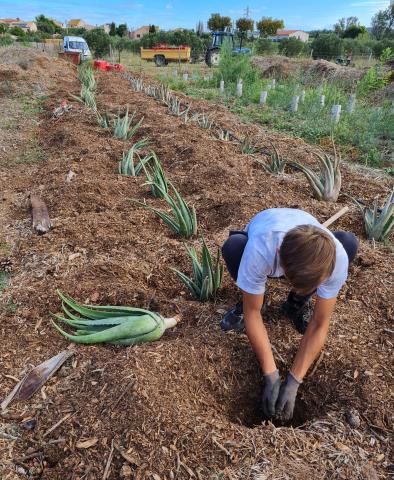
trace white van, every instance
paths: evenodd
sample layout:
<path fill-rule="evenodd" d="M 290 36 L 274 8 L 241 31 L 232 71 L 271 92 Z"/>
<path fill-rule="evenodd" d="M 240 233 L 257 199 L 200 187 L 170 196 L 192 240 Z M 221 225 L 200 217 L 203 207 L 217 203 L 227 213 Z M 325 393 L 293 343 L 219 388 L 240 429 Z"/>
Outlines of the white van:
<path fill-rule="evenodd" d="M 63 44 L 64 52 L 77 53 L 81 53 L 81 59 L 84 60 L 88 59 L 92 57 L 89 47 L 86 41 L 82 37 L 70 36 L 65 36 Z"/>

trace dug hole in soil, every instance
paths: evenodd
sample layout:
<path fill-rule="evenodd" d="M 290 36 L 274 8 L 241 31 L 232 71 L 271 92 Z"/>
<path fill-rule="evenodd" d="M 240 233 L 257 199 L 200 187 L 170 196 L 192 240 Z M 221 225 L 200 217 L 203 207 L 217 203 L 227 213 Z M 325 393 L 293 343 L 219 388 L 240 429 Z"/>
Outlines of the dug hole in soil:
<path fill-rule="evenodd" d="M 393 400 L 392 337 L 385 331 L 392 328 L 392 283 L 393 259 L 388 248 L 365 240 L 361 216 L 343 195 L 335 205 L 314 200 L 301 173 L 272 176 L 260 170 L 251 157 L 240 153 L 238 145 L 216 140 L 210 132 L 168 114 L 168 109 L 143 93 L 134 92 L 125 78 L 109 72 L 96 73 L 98 111 L 116 112 L 127 105 L 143 122 L 138 138 L 149 137 L 167 175 L 188 203 L 196 206 L 200 235 L 190 242 L 197 246 L 202 234 L 212 251 L 226 239 L 229 230 L 243 228 L 252 216 L 263 209 L 275 207 L 301 207 L 323 221 L 347 204 L 351 211 L 337 222 L 334 228 L 353 231 L 360 239 L 360 252 L 341 291 L 324 352 L 317 367 L 300 388 L 295 416 L 290 426 L 263 422 L 258 406 L 261 386 L 258 365 L 245 334 L 222 333 L 218 325 L 224 311 L 236 302 L 239 294 L 227 275 L 216 300 L 203 304 L 193 300 L 168 267 L 190 272 L 189 260 L 183 245 L 158 218 L 129 200 L 134 199 L 162 208 L 164 202 L 151 197 L 142 179 L 117 175 L 118 162 L 132 142 L 118 140 L 97 124 L 95 114 L 73 99 L 80 88 L 75 67 L 52 59 L 45 72 L 47 97 L 35 134 L 48 159 L 34 165 L 1 164 L 1 239 L 12 245 L 13 276 L 2 296 L 2 322 L 1 394 L 4 398 L 24 372 L 67 347 L 69 343 L 52 328 L 48 311 L 60 311 L 56 288 L 82 302 L 138 306 L 158 311 L 165 316 L 181 315 L 182 322 L 156 342 L 127 349 L 103 345 L 76 347 L 76 355 L 26 404 L 13 404 L 1 415 L 5 432 L 13 427 L 18 439 L 0 445 L 4 478 L 23 478 L 12 461 L 40 449 L 42 456 L 21 462 L 32 479 L 101 479 L 114 444 L 108 478 L 159 479 L 254 479 L 258 478 L 327 479 L 385 478 L 392 467 Z M 235 116 L 204 101 L 187 99 L 193 107 L 207 112 L 224 127 L 241 135 L 252 134 L 269 150 L 272 141 L 286 157 L 313 165 L 315 149 L 303 141 L 241 122 Z M 283 279 L 269 283 L 269 306 L 266 323 L 282 375 L 289 369 L 301 338 L 279 311 L 289 287 Z M 390 188 L 389 179 L 343 164 L 343 191 L 368 201 Z M 40 194 L 48 206 L 55 228 L 43 237 L 33 234 L 25 197 L 32 191 Z M 72 104 L 73 109 L 56 119 L 51 114 L 64 98 Z M 356 429 L 345 422 L 345 413 L 356 408 L 362 421 Z M 30 417 L 38 422 L 31 432 L 21 426 Z M 44 75 L 33 62 L 30 66 L 32 76 Z M 76 175 L 71 183 L 65 183 L 65 176 L 71 169 Z M 79 445 L 90 438 L 88 449 Z M 18 79 L 25 89 L 28 79 Z M 62 418 L 64 423 L 49 431 Z M 12 302 L 16 311 L 5 308 Z"/>

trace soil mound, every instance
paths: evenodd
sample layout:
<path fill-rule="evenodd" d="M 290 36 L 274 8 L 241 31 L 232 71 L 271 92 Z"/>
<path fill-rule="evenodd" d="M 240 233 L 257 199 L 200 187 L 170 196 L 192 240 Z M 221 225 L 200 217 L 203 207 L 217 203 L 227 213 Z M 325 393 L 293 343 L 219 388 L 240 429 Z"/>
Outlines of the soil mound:
<path fill-rule="evenodd" d="M 276 56 L 262 57 L 258 56 L 254 58 L 252 62 L 255 67 L 261 70 L 263 77 L 273 77 L 279 79 L 286 79 L 299 75 L 306 83 L 317 84 L 321 83 L 322 79 L 328 80 L 340 85 L 344 88 L 351 89 L 361 79 L 364 74 L 364 70 L 348 67 L 341 66 L 325 60 L 300 59 L 296 59 L 275 55 Z"/>

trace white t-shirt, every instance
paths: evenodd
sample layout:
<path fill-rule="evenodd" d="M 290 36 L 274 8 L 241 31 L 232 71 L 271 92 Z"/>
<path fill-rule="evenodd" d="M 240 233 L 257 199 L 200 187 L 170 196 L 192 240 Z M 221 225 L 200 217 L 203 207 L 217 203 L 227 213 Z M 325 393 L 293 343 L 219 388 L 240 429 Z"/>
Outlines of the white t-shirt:
<path fill-rule="evenodd" d="M 262 211 L 253 218 L 247 226 L 248 240 L 241 261 L 236 282 L 238 287 L 249 294 L 264 294 L 267 277 L 283 277 L 284 272 L 280 265 L 279 250 L 285 234 L 294 227 L 306 224 L 316 226 L 320 228 L 331 235 L 335 242 L 336 250 L 336 261 L 333 273 L 325 282 L 318 287 L 317 296 L 327 299 L 336 297 L 347 278 L 348 272 L 348 256 L 342 245 L 332 234 L 328 229 L 324 227 L 310 214 L 301 210 L 285 208 L 276 208 Z"/>

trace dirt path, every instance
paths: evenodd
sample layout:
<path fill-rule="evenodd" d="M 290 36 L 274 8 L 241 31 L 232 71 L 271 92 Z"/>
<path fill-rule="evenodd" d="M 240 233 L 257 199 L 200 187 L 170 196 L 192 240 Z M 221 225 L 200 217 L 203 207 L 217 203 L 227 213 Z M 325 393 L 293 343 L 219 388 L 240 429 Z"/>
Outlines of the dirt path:
<path fill-rule="evenodd" d="M 302 387 L 293 426 L 262 424 L 258 413 L 259 371 L 245 335 L 223 334 L 218 326 L 222 311 L 234 303 L 238 294 L 227 276 L 216 302 L 201 304 L 191 300 L 169 269 L 172 265 L 189 272 L 188 258 L 182 245 L 156 217 L 128 201 L 146 198 L 151 205 L 163 206 L 161 201 L 150 198 L 142 178 L 125 178 L 117 175 L 117 162 L 130 144 L 117 140 L 98 126 L 94 115 L 74 101 L 72 111 L 55 120 L 50 116 L 59 99 L 79 92 L 75 71 L 67 75 L 67 85 L 53 78 L 53 88 L 43 106 L 36 137 L 47 158 L 28 168 L 1 166 L 2 218 L 6 218 L 8 238 L 13 247 L 14 275 L 2 297 L 1 337 L 6 340 L 2 347 L 0 391 L 3 398 L 27 369 L 67 347 L 67 343 L 51 327 L 47 312 L 59 310 L 56 287 L 80 300 L 108 304 L 129 304 L 158 310 L 164 314 L 181 313 L 184 322 L 157 343 L 126 349 L 103 346 L 77 347 L 77 355 L 29 403 L 12 405 L 2 416 L 4 429 L 19 438 L 0 445 L 5 478 L 22 478 L 7 461 L 39 450 L 43 456 L 24 461 L 20 467 L 35 470 L 30 478 L 57 479 L 101 479 L 113 441 L 126 449 L 128 461 L 115 450 L 109 478 L 158 479 L 255 479 L 259 473 L 265 478 L 318 479 L 344 478 L 349 479 L 385 478 L 392 462 L 390 441 L 393 430 L 393 407 L 392 336 L 384 329 L 392 329 L 392 282 L 393 260 L 388 249 L 365 241 L 360 217 L 354 207 L 335 227 L 353 230 L 361 239 L 360 255 L 339 298 L 328 341 L 318 368 Z M 302 175 L 290 173 L 278 178 L 264 173 L 233 144 L 215 140 L 210 132 L 169 115 L 166 108 L 142 93 L 134 93 L 125 79 L 105 73 L 97 74 L 99 110 L 115 111 L 126 104 L 144 120 L 140 136 L 149 136 L 167 174 L 185 198 L 196 206 L 200 230 L 211 247 L 221 244 L 230 228 L 241 228 L 256 212 L 269 207 L 299 206 L 323 220 L 349 202 L 344 196 L 336 206 L 314 201 Z M 283 280 L 269 284 L 270 307 L 266 324 L 278 355 L 277 362 L 283 372 L 289 367 L 300 338 L 278 311 L 288 287 Z M 286 154 L 311 162 L 313 148 L 301 141 L 241 123 L 230 113 L 212 109 L 211 114 L 233 130 L 257 133 L 267 148 L 273 139 Z M 45 237 L 33 236 L 23 199 L 28 189 L 42 193 L 56 227 Z M 368 200 L 388 186 L 388 179 L 377 180 L 344 167 L 344 190 Z M 345 422 L 345 413 L 354 408 L 361 414 L 361 426 L 353 429 Z M 38 423 L 33 431 L 23 429 L 23 419 L 34 418 Z M 78 440 L 96 439 L 89 449 L 77 448 Z M 70 168 L 77 175 L 69 185 L 63 179 Z M 66 421 L 44 438 L 44 433 L 64 417 Z M 193 101 L 208 111 L 209 103 Z"/>

